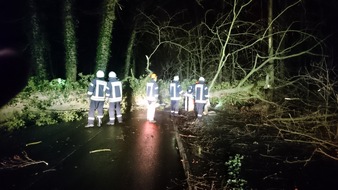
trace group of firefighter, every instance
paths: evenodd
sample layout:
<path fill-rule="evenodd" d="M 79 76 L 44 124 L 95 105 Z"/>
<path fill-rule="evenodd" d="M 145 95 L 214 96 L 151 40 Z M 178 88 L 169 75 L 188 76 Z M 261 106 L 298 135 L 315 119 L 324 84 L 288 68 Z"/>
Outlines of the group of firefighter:
<path fill-rule="evenodd" d="M 96 74 L 96 78 L 92 80 L 89 86 L 87 94 L 90 99 L 90 103 L 88 117 L 88 123 L 85 127 L 87 128 L 94 127 L 95 113 L 97 110 L 97 126 L 101 127 L 104 114 L 104 109 L 103 109 L 105 101 L 108 100 L 109 104 L 109 120 L 107 125 L 114 125 L 116 117 L 118 123 L 122 123 L 121 103 L 122 99 L 122 82 L 117 77 L 115 72 L 111 71 L 108 75 L 108 81 L 104 80 L 105 75 L 103 71 L 99 70 Z M 174 77 L 170 84 L 169 91 L 171 104 L 170 105 L 170 112 L 171 116 L 179 116 L 180 102 L 182 97 L 185 97 L 184 102 L 185 108 L 184 106 L 185 111 L 195 111 L 198 120 L 202 120 L 204 108 L 209 98 L 208 92 L 208 88 L 203 77 L 200 77 L 196 83 L 189 86 L 186 92 L 183 91 L 179 80 L 179 76 L 174 76 Z M 156 107 L 159 97 L 159 88 L 157 82 L 157 74 L 152 73 L 149 80 L 146 85 L 146 96 L 148 105 L 147 110 L 147 120 L 150 122 L 155 123 L 155 113 Z"/>

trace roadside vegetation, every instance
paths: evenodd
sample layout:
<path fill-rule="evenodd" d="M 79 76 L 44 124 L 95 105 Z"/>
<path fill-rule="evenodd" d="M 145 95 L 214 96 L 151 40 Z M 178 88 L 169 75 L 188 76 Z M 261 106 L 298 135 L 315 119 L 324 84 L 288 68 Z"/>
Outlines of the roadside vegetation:
<path fill-rule="evenodd" d="M 2 128 L 6 130 L 11 131 L 22 128 L 21 127 L 51 125 L 60 122 L 67 122 L 77 120 L 83 118 L 84 110 L 88 105 L 86 95 L 88 84 L 88 80 L 93 76 L 89 75 L 85 75 L 79 74 L 79 80 L 75 82 L 69 82 L 60 78 L 49 81 L 45 80 L 41 81 L 33 77 L 29 79 L 25 88 L 16 96 L 0 109 L 1 115 L 2 113 L 1 124 Z"/>
<path fill-rule="evenodd" d="M 263 142 L 264 138 L 298 146 L 306 146 L 306 152 L 300 157 L 294 155 L 292 160 L 285 155 L 281 156 L 272 154 L 277 144 L 267 144 L 265 157 L 281 160 L 287 163 L 301 163 L 305 165 L 317 157 L 338 161 L 338 77 L 334 62 L 326 52 L 330 52 L 325 43 L 326 36 L 317 36 L 318 30 L 309 26 L 303 15 L 305 4 L 300 0 L 296 0 L 291 3 L 284 2 L 277 8 L 269 0 L 261 17 L 253 14 L 256 6 L 253 0 L 235 1 L 219 1 L 219 6 L 212 9 L 205 9 L 202 5 L 203 1 L 195 1 L 203 12 L 202 16 L 187 19 L 184 11 L 171 14 L 160 8 L 152 10 L 151 14 L 143 10 L 137 10 L 130 27 L 130 40 L 127 45 L 122 82 L 126 96 L 122 103 L 123 111 L 144 108 L 147 102 L 144 97 L 146 83 L 150 73 L 155 72 L 158 76 L 160 89 L 159 110 L 170 104 L 168 90 L 169 82 L 175 75 L 179 75 L 184 90 L 202 75 L 208 83 L 210 91 L 210 101 L 204 114 L 215 113 L 220 117 L 216 120 L 208 120 L 209 115 L 204 122 L 197 125 L 192 115 L 184 115 L 183 119 L 176 123 L 184 141 L 193 155 L 210 159 L 203 166 L 201 175 L 189 176 L 189 182 L 194 189 L 244 189 L 247 181 L 240 176 L 241 164 L 247 158 L 242 156 L 248 143 L 227 141 L 229 133 L 242 141 L 241 137 L 250 137 L 254 145 Z M 36 2 L 31 0 L 28 7 L 31 12 L 30 34 L 29 41 L 33 73 L 23 91 L 1 108 L 2 119 L 0 124 L 4 130 L 13 131 L 22 127 L 50 125 L 60 122 L 68 122 L 82 119 L 87 116 L 88 103 L 87 90 L 89 82 L 95 76 L 78 74 L 78 59 L 74 23 L 77 17 L 72 11 L 73 1 L 65 1 L 64 23 L 65 57 L 67 79 L 50 79 L 49 60 L 51 54 L 39 15 Z M 91 68 L 109 70 L 117 65 L 108 65 L 111 55 L 112 31 L 116 19 L 114 14 L 119 2 L 114 0 L 107 0 L 101 7 L 102 15 L 96 51 L 96 63 Z M 234 155 L 224 154 L 226 144 L 243 151 Z M 212 163 L 212 155 L 221 155 L 222 159 Z M 222 176 L 215 172 L 214 168 L 223 168 Z M 196 159 L 189 162 L 196 164 Z"/>

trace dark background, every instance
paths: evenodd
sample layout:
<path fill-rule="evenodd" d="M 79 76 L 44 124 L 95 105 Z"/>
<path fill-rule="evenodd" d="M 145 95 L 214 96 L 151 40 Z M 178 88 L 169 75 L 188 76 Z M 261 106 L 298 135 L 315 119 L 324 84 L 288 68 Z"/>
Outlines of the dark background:
<path fill-rule="evenodd" d="M 30 22 L 28 0 L 0 0 L 0 73 L 2 86 L 1 89 L 8 89 L 8 93 L 1 95 L 2 103 L 19 91 L 25 84 L 31 68 L 29 61 L 30 54 L 29 49 L 31 45 L 27 39 L 29 32 L 29 26 Z M 111 50 L 112 53 L 109 65 L 109 70 L 114 70 L 118 75 L 121 73 L 128 41 L 133 24 L 134 16 L 138 14 L 138 10 L 142 10 L 147 14 L 153 14 L 156 8 L 160 7 L 172 14 L 182 10 L 186 11 L 184 18 L 178 22 L 188 22 L 193 23 L 198 22 L 203 16 L 205 11 L 209 9 L 213 9 L 217 11 L 225 11 L 217 1 L 211 0 L 202 0 L 203 8 L 197 4 L 195 0 L 120 0 L 119 5 L 116 10 L 116 20 L 114 24 L 112 45 Z M 296 11 L 289 13 L 284 19 L 288 22 L 302 18 L 303 23 L 299 23 L 303 26 L 316 29 L 315 33 L 323 39 L 326 38 L 326 44 L 329 64 L 336 65 L 336 57 L 338 53 L 337 45 L 338 41 L 337 35 L 338 31 L 337 27 L 338 3 L 336 0 L 304 0 L 302 4 L 297 7 Z M 93 74 L 95 66 L 95 57 L 100 21 L 102 16 L 101 5 L 102 1 L 96 0 L 76 0 L 74 8 L 74 17 L 76 20 L 76 29 L 78 53 L 78 73 Z M 41 29 L 46 35 L 48 46 L 50 49 L 50 54 L 48 68 L 51 78 L 65 77 L 64 66 L 64 58 L 62 14 L 62 6 L 63 0 L 37 0 L 39 16 L 42 28 Z M 142 39 L 135 48 L 136 58 L 136 62 L 138 66 L 137 74 L 143 74 L 145 65 L 145 55 L 149 54 L 152 49 L 148 45 L 147 39 Z M 265 19 L 267 11 L 267 0 L 253 1 L 253 5 L 248 19 Z M 280 1 L 274 1 L 274 8 L 279 9 L 286 6 L 290 2 L 296 2 L 290 0 Z M 160 68 L 153 68 L 155 71 L 161 73 Z M 275 13 L 280 11 L 275 10 Z"/>

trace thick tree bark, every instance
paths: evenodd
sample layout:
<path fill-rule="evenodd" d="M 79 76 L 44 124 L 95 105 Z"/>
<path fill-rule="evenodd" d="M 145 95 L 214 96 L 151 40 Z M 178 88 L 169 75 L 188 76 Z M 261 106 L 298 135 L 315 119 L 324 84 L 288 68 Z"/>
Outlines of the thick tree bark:
<path fill-rule="evenodd" d="M 46 58 L 47 51 L 46 44 L 46 40 L 44 35 L 41 30 L 40 20 L 39 19 L 35 0 L 30 0 L 29 3 L 28 1 L 31 14 L 31 18 L 30 23 L 31 27 L 29 39 L 30 39 L 30 43 L 32 44 L 31 49 L 31 58 L 32 64 L 34 67 L 34 75 L 40 80 L 44 80 L 48 79 L 48 76 L 46 68 L 47 59 Z"/>
<path fill-rule="evenodd" d="M 77 57 L 76 48 L 77 50 L 76 43 L 75 28 L 72 13 L 72 6 L 73 0 L 65 0 L 64 5 L 64 10 L 63 14 L 64 20 L 64 35 L 65 55 L 66 79 L 69 81 L 76 81 L 77 71 Z"/>
<path fill-rule="evenodd" d="M 96 70 L 101 70 L 106 71 L 108 62 L 111 55 L 110 46 L 111 48 L 112 35 L 112 31 L 115 19 L 116 19 L 115 14 L 115 8 L 118 2 L 118 0 L 105 0 L 103 6 L 103 15 L 101 27 L 98 42 L 97 52 L 96 59 Z"/>
<path fill-rule="evenodd" d="M 135 71 L 130 71 L 132 65 L 133 53 L 133 49 L 136 36 L 136 32 L 134 29 L 133 32 L 132 32 L 128 46 L 126 58 L 125 62 L 124 73 L 124 78 L 127 78 L 129 76 L 129 72 L 134 72 L 132 73 L 131 73 L 133 76 Z"/>

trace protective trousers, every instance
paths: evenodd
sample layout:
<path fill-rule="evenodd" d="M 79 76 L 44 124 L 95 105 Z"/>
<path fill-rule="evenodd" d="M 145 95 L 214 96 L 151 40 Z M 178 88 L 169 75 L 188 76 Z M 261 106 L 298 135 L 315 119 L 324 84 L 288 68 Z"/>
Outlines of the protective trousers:
<path fill-rule="evenodd" d="M 179 100 L 171 100 L 171 115 L 177 116 L 179 112 Z"/>
<path fill-rule="evenodd" d="M 109 121 L 113 123 L 114 123 L 115 119 L 115 110 L 116 112 L 116 116 L 118 120 L 119 123 L 123 122 L 122 121 L 122 116 L 121 111 L 120 102 L 109 102 Z"/>
<path fill-rule="evenodd" d="M 90 103 L 90 105 L 88 117 L 88 124 L 94 124 L 95 117 L 95 113 L 96 109 L 98 113 L 97 116 L 97 117 L 100 121 L 103 117 L 104 111 L 103 112 L 104 101 L 99 101 L 91 100 Z"/>
<path fill-rule="evenodd" d="M 200 119 L 202 118 L 204 109 L 205 103 L 196 103 L 197 118 Z"/>
<path fill-rule="evenodd" d="M 155 111 L 156 101 L 148 101 L 147 117 L 147 120 L 150 121 L 154 121 Z"/>

